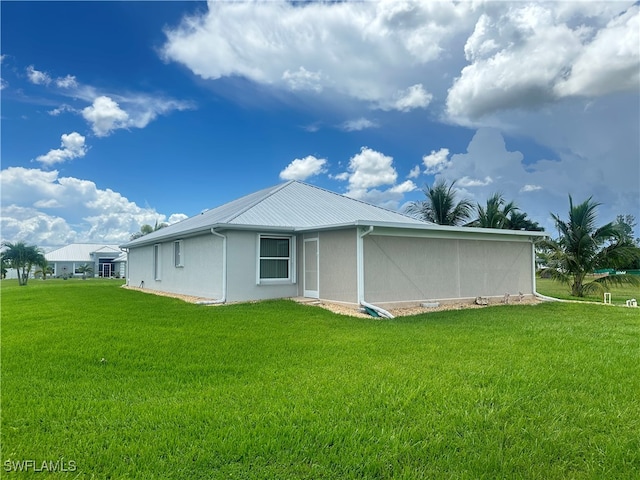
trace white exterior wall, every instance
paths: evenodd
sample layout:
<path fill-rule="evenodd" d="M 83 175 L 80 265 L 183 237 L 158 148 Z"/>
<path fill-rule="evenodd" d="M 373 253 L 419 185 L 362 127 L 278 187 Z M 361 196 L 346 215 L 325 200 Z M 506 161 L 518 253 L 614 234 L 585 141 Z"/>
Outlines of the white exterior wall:
<path fill-rule="evenodd" d="M 257 282 L 259 260 L 258 259 L 258 232 L 242 231 L 228 231 L 223 233 L 227 236 L 227 276 L 228 280 L 227 289 L 227 301 L 231 302 L 293 297 L 298 296 L 298 283 L 299 279 L 298 270 L 299 260 L 296 235 L 290 245 L 294 248 L 292 270 L 295 278 L 291 281 L 280 281 L 268 283 L 261 283 Z"/>
<path fill-rule="evenodd" d="M 222 297 L 222 259 L 223 242 L 221 238 L 208 234 L 182 240 L 183 267 L 176 267 L 174 260 L 174 241 L 160 243 L 160 277 L 158 281 L 154 277 L 154 245 L 148 245 L 130 249 L 128 256 L 128 285 L 139 288 L 144 281 L 144 288 L 166 292 L 182 294 L 217 300 Z"/>
<path fill-rule="evenodd" d="M 404 237 L 370 234 L 364 237 L 364 290 L 365 300 L 370 303 L 417 302 L 428 300 L 443 300 L 478 297 L 502 296 L 506 293 L 516 296 L 519 292 L 533 294 L 531 242 L 527 239 L 506 241 L 502 240 Z"/>

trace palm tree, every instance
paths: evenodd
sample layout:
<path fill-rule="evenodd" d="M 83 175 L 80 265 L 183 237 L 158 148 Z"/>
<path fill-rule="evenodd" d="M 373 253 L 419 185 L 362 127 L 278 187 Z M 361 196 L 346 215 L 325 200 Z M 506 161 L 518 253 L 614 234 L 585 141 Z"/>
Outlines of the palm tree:
<path fill-rule="evenodd" d="M 442 225 L 459 225 L 469 218 L 473 209 L 473 205 L 471 201 L 467 199 L 463 199 L 456 203 L 456 193 L 454 189 L 455 180 L 449 185 L 443 180 L 436 182 L 432 187 L 424 186 L 423 191 L 426 197 L 426 200 L 412 202 L 406 209 L 406 213 L 416 216 L 426 221 Z"/>
<path fill-rule="evenodd" d="M 537 223 L 527 218 L 527 214 L 523 212 L 516 211 L 512 211 L 509 216 L 505 225 L 505 228 L 512 230 L 540 231 L 544 231 L 544 228 Z"/>
<path fill-rule="evenodd" d="M 89 274 L 93 274 L 94 272 L 93 266 L 89 264 L 82 264 L 84 265 L 80 265 L 77 269 L 77 272 L 82 274 L 82 279 L 85 280 L 88 273 Z"/>
<path fill-rule="evenodd" d="M 36 275 L 41 274 L 43 278 L 43 280 L 46 280 L 47 276 L 48 275 L 52 275 L 54 272 L 54 270 L 47 260 L 43 254 L 41 261 L 35 266 L 40 267 L 33 273 Z"/>
<path fill-rule="evenodd" d="M 149 224 L 145 224 L 141 226 L 140 231 L 135 233 L 130 236 L 130 240 L 134 240 L 141 237 L 153 232 L 159 230 L 168 226 L 168 224 L 163 222 L 159 223 L 156 219 L 155 225 L 153 227 Z"/>
<path fill-rule="evenodd" d="M 508 220 L 509 215 L 518 211 L 518 208 L 513 201 L 506 203 L 503 197 L 500 193 L 496 193 L 486 200 L 486 208 L 479 204 L 476 207 L 478 214 L 478 218 L 468 224 L 468 226 L 499 229 L 507 228 Z"/>
<path fill-rule="evenodd" d="M 565 222 L 556 215 L 552 214 L 559 233 L 559 238 L 555 240 L 548 239 L 541 241 L 539 245 L 547 265 L 540 273 L 547 274 L 557 280 L 566 282 L 571 287 L 571 295 L 581 297 L 591 291 L 602 291 L 604 287 L 621 284 L 640 285 L 640 279 L 632 275 L 611 275 L 585 283 L 586 276 L 598 269 L 611 267 L 625 261 L 632 261 L 640 258 L 640 248 L 625 241 L 623 231 L 612 222 L 598 228 L 596 226 L 596 209 L 601 204 L 593 202 L 591 197 L 581 204 L 575 205 L 569 195 L 569 219 Z"/>
<path fill-rule="evenodd" d="M 28 279 L 32 266 L 40 264 L 44 260 L 44 256 L 42 252 L 38 247 L 26 245 L 24 242 L 9 243 L 11 242 L 3 242 L 2 245 L 5 249 L 2 253 L 2 258 L 6 261 L 10 268 L 16 268 L 18 275 L 19 285 L 23 286 L 27 284 Z"/>

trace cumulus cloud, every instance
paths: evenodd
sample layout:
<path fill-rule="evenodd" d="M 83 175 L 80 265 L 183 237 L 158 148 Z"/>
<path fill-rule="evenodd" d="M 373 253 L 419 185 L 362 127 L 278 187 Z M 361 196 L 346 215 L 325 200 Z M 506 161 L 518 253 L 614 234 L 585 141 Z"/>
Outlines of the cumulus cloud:
<path fill-rule="evenodd" d="M 403 91 L 398 91 L 395 95 L 393 101 L 384 101 L 380 103 L 380 108 L 383 110 L 397 110 L 403 112 L 407 112 L 413 109 L 420 108 L 426 108 L 432 100 L 433 95 L 427 92 L 421 84 L 416 84 Z"/>
<path fill-rule="evenodd" d="M 549 213 L 558 213 L 564 217 L 568 208 L 568 194 L 572 195 L 575 201 L 582 201 L 591 196 L 602 203 L 598 213 L 603 223 L 614 220 L 617 214 L 638 211 L 637 196 L 640 167 L 637 162 L 626 169 L 627 175 L 621 176 L 618 172 L 607 167 L 607 162 L 597 157 L 585 157 L 574 151 L 567 151 L 560 154 L 560 158 L 547 158 L 525 159 L 522 153 L 508 148 L 500 131 L 493 128 L 480 128 L 469 143 L 466 152 L 451 154 L 450 165 L 435 177 L 450 182 L 456 180 L 464 196 L 482 204 L 492 193 L 499 192 L 509 201 L 513 200 L 524 211 L 550 231 L 554 229 Z M 628 195 L 632 191 L 636 191 L 636 195 Z"/>
<path fill-rule="evenodd" d="M 610 21 L 605 28 L 597 32 L 593 40 L 584 47 L 573 63 L 569 76 L 555 85 L 554 90 L 557 95 L 562 96 L 574 95 L 593 96 L 599 96 L 619 91 L 637 91 L 640 80 L 640 7 L 637 3 L 624 13 Z"/>
<path fill-rule="evenodd" d="M 409 178 L 415 178 L 419 177 L 420 173 L 421 173 L 421 169 L 419 165 L 417 165 L 412 168 L 407 176 Z"/>
<path fill-rule="evenodd" d="M 347 171 L 331 177 L 338 180 L 348 181 L 348 187 L 345 195 L 356 199 L 361 200 L 393 210 L 397 208 L 406 193 L 413 191 L 417 188 L 413 181 L 408 180 L 396 185 L 398 175 L 393 163 L 393 158 L 382 153 L 366 147 L 362 147 L 359 153 L 350 158 Z"/>
<path fill-rule="evenodd" d="M 129 121 L 129 116 L 125 111 L 120 108 L 118 104 L 109 97 L 105 96 L 100 96 L 95 99 L 92 105 L 83 109 L 82 112 L 83 117 L 92 125 L 92 129 L 97 136 L 106 136 L 114 130 L 120 128 L 126 128 Z"/>
<path fill-rule="evenodd" d="M 115 191 L 99 189 L 94 182 L 71 177 L 60 177 L 58 171 L 47 171 L 17 167 L 10 167 L 0 172 L 1 201 L 3 206 L 2 223 L 2 240 L 14 241 L 23 240 L 42 246 L 57 246 L 72 242 L 99 242 L 118 243 L 127 241 L 131 233 L 138 231 L 141 225 L 166 221 L 166 216 L 161 214 L 150 208 L 142 208 Z M 184 214 L 172 214 L 169 221 L 176 221 L 186 218 Z"/>
<path fill-rule="evenodd" d="M 430 154 L 423 156 L 423 163 L 425 167 L 425 173 L 430 174 L 435 174 L 440 172 L 446 168 L 450 164 L 449 155 L 450 153 L 448 148 L 442 148 L 437 151 L 432 150 Z"/>
<path fill-rule="evenodd" d="M 102 95 L 95 98 L 92 104 L 82 110 L 82 116 L 90 124 L 95 135 L 100 137 L 109 136 L 114 130 L 132 128 L 144 128 L 159 115 L 168 113 L 173 110 L 185 110 L 193 107 L 187 102 L 183 102 L 150 97 L 143 95 L 117 96 L 118 102 L 106 95 Z M 125 105 L 126 111 L 121 105 Z"/>
<path fill-rule="evenodd" d="M 327 162 L 326 159 L 317 158 L 314 156 L 310 155 L 301 159 L 295 159 L 283 170 L 279 174 L 280 178 L 284 180 L 305 180 L 310 177 L 322 173 Z"/>
<path fill-rule="evenodd" d="M 63 134 L 61 137 L 61 149 L 52 149 L 46 154 L 39 156 L 35 159 L 48 167 L 57 163 L 61 163 L 75 158 L 82 157 L 86 154 L 85 137 L 76 132 L 73 132 L 69 134 Z"/>
<path fill-rule="evenodd" d="M 215 80 L 224 77 L 241 76 L 261 84 L 292 91 L 309 91 L 315 94 L 329 92 L 339 98 L 348 97 L 367 102 L 374 108 L 404 111 L 428 107 L 433 97 L 424 86 L 425 66 L 443 57 L 448 41 L 474 21 L 465 14 L 473 10 L 472 5 L 462 2 L 311 2 L 302 4 L 267 2 L 209 2 L 207 12 L 185 17 L 179 26 L 165 30 L 167 40 L 162 50 L 164 59 L 181 63 L 202 78 Z"/>
<path fill-rule="evenodd" d="M 464 47 L 466 59 L 471 63 L 464 67 L 449 90 L 446 102 L 448 116 L 462 124 L 502 110 L 537 108 L 569 96 L 595 97 L 618 91 L 636 92 L 640 74 L 640 34 L 639 5 L 611 4 L 605 13 L 588 5 L 567 7 L 558 3 L 505 3 L 502 8 L 487 9 L 479 18 Z M 617 16 L 610 8 L 622 9 Z M 606 25 L 602 25 L 603 19 L 611 19 Z"/>
<path fill-rule="evenodd" d="M 348 169 L 349 173 L 349 187 L 350 191 L 358 191 L 384 185 L 393 185 L 397 179 L 397 173 L 393 165 L 393 157 L 384 154 L 366 147 L 362 147 L 360 152 L 350 158 Z"/>

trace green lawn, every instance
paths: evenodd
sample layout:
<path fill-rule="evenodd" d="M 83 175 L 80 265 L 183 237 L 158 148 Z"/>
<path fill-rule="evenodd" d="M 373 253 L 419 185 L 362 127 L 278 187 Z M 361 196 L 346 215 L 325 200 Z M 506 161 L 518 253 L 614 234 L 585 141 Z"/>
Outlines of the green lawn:
<path fill-rule="evenodd" d="M 619 479 L 636 478 L 640 469 L 640 309 L 580 304 L 515 305 L 437 313 L 387 320 L 343 317 L 319 308 L 286 301 L 206 307 L 119 288 L 119 282 L 90 279 L 33 281 L 26 287 L 2 280 L 1 381 L 2 413 L 1 436 L 2 478 L 189 479 Z M 7 472 L 23 460 L 68 462 L 76 471 L 55 474 Z"/>
<path fill-rule="evenodd" d="M 580 298 L 571 296 L 571 291 L 569 285 L 549 279 L 544 279 L 536 278 L 537 290 L 541 294 L 557 298 L 582 301 L 603 302 L 603 294 L 599 293 L 593 294 Z M 635 298 L 640 304 L 640 287 L 634 286 L 618 286 L 604 290 L 611 293 L 612 300 L 612 304 L 625 306 L 626 300 Z"/>

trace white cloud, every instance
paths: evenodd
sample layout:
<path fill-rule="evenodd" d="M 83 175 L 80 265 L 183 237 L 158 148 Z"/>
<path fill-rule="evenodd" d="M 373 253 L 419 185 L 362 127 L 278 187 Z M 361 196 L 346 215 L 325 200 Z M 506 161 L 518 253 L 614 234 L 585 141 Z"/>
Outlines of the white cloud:
<path fill-rule="evenodd" d="M 34 244 L 40 246 L 53 246 L 76 242 L 77 234 L 61 216 L 49 215 L 34 208 L 22 207 L 15 205 L 3 206 L 3 214 L 0 218 L 0 225 L 4 241 L 26 241 L 30 244 Z"/>
<path fill-rule="evenodd" d="M 407 112 L 413 109 L 420 108 L 426 108 L 430 103 L 433 98 L 433 95 L 429 93 L 423 88 L 422 84 L 416 84 L 403 91 L 398 91 L 391 102 L 381 102 L 380 107 L 383 110 L 397 110 L 403 112 Z"/>
<path fill-rule="evenodd" d="M 280 178 L 284 180 L 305 180 L 310 177 L 322 173 L 326 164 L 326 159 L 320 159 L 310 155 L 301 159 L 295 159 L 283 170 L 279 174 Z"/>
<path fill-rule="evenodd" d="M 351 120 L 345 122 L 341 125 L 341 129 L 345 131 L 359 131 L 364 130 L 370 128 L 375 128 L 379 126 L 376 123 L 363 117 L 357 119 Z"/>
<path fill-rule="evenodd" d="M 538 3 L 506 3 L 485 8 L 464 48 L 469 65 L 465 66 L 449 90 L 447 100 L 447 114 L 456 122 L 465 123 L 502 110 L 539 108 L 566 96 L 599 96 L 618 91 L 636 92 L 640 76 L 640 63 L 639 54 L 640 33 L 639 6 L 612 2 L 607 8 L 578 5 L 567 6 L 560 2 Z"/>
<path fill-rule="evenodd" d="M 82 109 L 82 115 L 91 125 L 93 132 L 100 137 L 109 136 L 114 130 L 132 128 L 144 128 L 159 115 L 168 113 L 174 110 L 183 110 L 193 108 L 190 103 L 141 95 L 121 96 L 115 96 L 118 102 L 108 96 L 102 95 L 95 98 L 92 105 Z M 125 110 L 121 105 L 125 106 Z"/>
<path fill-rule="evenodd" d="M 392 157 L 366 147 L 362 147 L 360 153 L 351 157 L 347 171 L 330 177 L 339 180 L 348 180 L 348 187 L 345 195 L 349 197 L 364 201 L 393 210 L 397 209 L 405 194 L 417 188 L 413 181 L 408 180 L 396 185 L 398 175 L 393 163 Z M 387 186 L 388 188 L 378 188 Z"/>
<path fill-rule="evenodd" d="M 46 85 L 50 84 L 52 80 L 50 76 L 46 72 L 42 72 L 35 69 L 33 65 L 31 65 L 26 68 L 28 80 L 32 83 L 38 85 Z"/>
<path fill-rule="evenodd" d="M 456 185 L 463 188 L 468 187 L 476 187 L 487 186 L 493 183 L 493 179 L 489 176 L 487 176 L 483 179 L 476 179 L 465 176 L 458 181 Z"/>
<path fill-rule="evenodd" d="M 85 119 L 92 125 L 92 129 L 96 135 L 100 137 L 109 135 L 114 130 L 120 128 L 126 128 L 130 121 L 129 114 L 120 108 L 118 104 L 109 97 L 105 96 L 99 96 L 94 100 L 92 105 L 83 109 L 82 114 Z"/>
<path fill-rule="evenodd" d="M 636 4 L 623 14 L 615 18 L 603 29 L 598 32 L 592 42 L 586 45 L 575 60 L 571 69 L 570 75 L 555 85 L 555 92 L 560 96 L 574 95 L 599 96 L 619 91 L 637 91 L 640 80 L 640 6 Z"/>
<path fill-rule="evenodd" d="M 599 220 L 603 223 L 614 220 L 616 215 L 628 212 L 635 215 L 639 213 L 637 192 L 640 187 L 640 166 L 637 162 L 637 146 L 628 161 L 630 165 L 622 170 L 609 168 L 610 163 L 606 159 L 610 156 L 625 160 L 628 155 L 620 145 L 618 152 L 606 150 L 600 154 L 589 157 L 582 156 L 575 148 L 562 152 L 557 159 L 525 158 L 521 152 L 509 150 L 500 131 L 492 128 L 483 128 L 478 130 L 469 144 L 466 153 L 456 153 L 451 156 L 450 165 L 436 176 L 450 182 L 457 179 L 457 186 L 463 188 L 463 195 L 481 204 L 490 194 L 500 192 L 508 202 L 512 200 L 525 212 L 549 231 L 553 231 L 553 224 L 549 212 L 558 213 L 564 218 L 568 209 L 568 194 L 580 202 L 591 196 L 602 204 L 599 208 Z M 603 119 L 602 135 L 606 136 L 620 127 L 616 124 L 605 128 L 607 120 Z M 591 152 L 597 150 L 598 138 L 582 148 Z M 584 128 L 578 124 L 575 128 L 577 138 L 583 138 Z M 559 118 L 560 125 L 566 120 Z M 600 116 L 598 112 L 594 112 L 594 116 Z M 624 171 L 626 175 L 620 175 L 620 171 Z"/>
<path fill-rule="evenodd" d="M 421 169 L 419 165 L 417 165 L 412 168 L 407 176 L 409 178 L 416 178 L 420 175 L 421 171 Z"/>
<path fill-rule="evenodd" d="M 429 174 L 433 174 L 438 173 L 444 170 L 450 163 L 449 157 L 450 151 L 446 148 L 442 148 L 437 151 L 432 150 L 430 154 L 423 156 L 423 163 L 425 167 L 425 173 Z"/>
<path fill-rule="evenodd" d="M 104 190 L 97 188 L 94 182 L 70 177 L 60 177 L 58 171 L 47 171 L 17 167 L 10 167 L 0 172 L 0 194 L 3 207 L 2 218 L 2 240 L 13 241 L 23 240 L 42 246 L 57 246 L 72 242 L 95 242 L 118 243 L 127 241 L 132 233 L 138 231 L 141 225 L 165 221 L 166 216 L 158 213 L 154 209 L 140 207 L 118 193 L 108 189 Z M 186 217 L 182 214 L 172 214 L 169 221 L 177 221 Z"/>
<path fill-rule="evenodd" d="M 78 87 L 78 84 L 76 80 L 76 77 L 71 75 L 67 75 L 64 77 L 60 77 L 56 79 L 56 85 L 61 88 L 74 88 Z"/>
<path fill-rule="evenodd" d="M 73 132 L 69 134 L 63 134 L 61 137 L 61 149 L 52 149 L 46 154 L 38 156 L 36 160 L 47 166 L 50 166 L 57 163 L 61 163 L 75 158 L 82 157 L 86 154 L 85 137 L 76 132 Z"/>
<path fill-rule="evenodd" d="M 52 116 L 57 116 L 65 112 L 70 112 L 74 113 L 77 111 L 72 107 L 68 105 L 64 104 L 61 106 L 47 112 L 48 113 Z"/>
<path fill-rule="evenodd" d="M 423 78 L 435 75 L 426 75 L 425 66 L 443 57 L 447 45 L 456 34 L 474 23 L 467 13 L 472 12 L 473 6 L 464 2 L 310 2 L 302 4 L 266 1 L 262 2 L 208 2 L 208 12 L 184 18 L 178 27 L 166 30 L 167 40 L 162 51 L 164 59 L 184 64 L 196 75 L 206 79 L 241 76 L 261 84 L 283 89 L 334 95 L 337 101 L 345 96 L 370 103 L 375 108 L 405 111 L 428 106 L 433 96 L 425 90 Z"/>
<path fill-rule="evenodd" d="M 287 70 L 283 73 L 282 78 L 289 87 L 293 90 L 310 90 L 318 93 L 322 91 L 321 72 L 311 72 L 300 66 L 297 71 L 292 72 Z"/>
<path fill-rule="evenodd" d="M 404 194 L 413 191 L 417 189 L 417 187 L 413 181 L 409 180 L 407 180 L 400 184 L 393 186 L 389 191 L 392 193 Z"/>
<path fill-rule="evenodd" d="M 349 190 L 354 191 L 387 185 L 394 185 L 397 179 L 397 173 L 393 165 L 393 157 L 387 156 L 379 152 L 366 147 L 362 147 L 360 152 L 352 157 L 349 162 L 348 171 L 350 172 L 349 179 Z"/>

